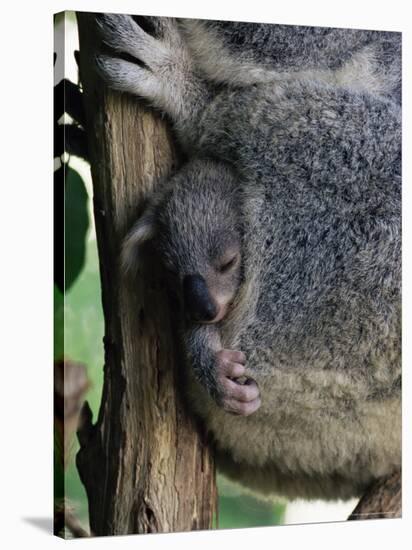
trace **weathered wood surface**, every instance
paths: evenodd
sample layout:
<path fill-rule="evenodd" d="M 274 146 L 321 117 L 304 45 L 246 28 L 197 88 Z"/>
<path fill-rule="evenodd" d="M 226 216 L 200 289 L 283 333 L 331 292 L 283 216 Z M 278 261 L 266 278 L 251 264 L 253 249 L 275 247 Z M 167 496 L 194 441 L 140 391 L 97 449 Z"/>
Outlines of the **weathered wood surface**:
<path fill-rule="evenodd" d="M 171 318 L 161 277 L 150 259 L 135 281 L 124 281 L 119 272 L 119 254 L 122 239 L 141 211 L 145 199 L 173 168 L 177 158 L 167 124 L 133 98 L 107 90 L 94 75 L 92 58 L 97 43 L 89 14 L 78 14 L 80 45 L 80 71 L 84 95 L 93 183 L 95 220 L 99 253 L 105 328 L 105 359 L 103 395 L 97 423 L 92 426 L 90 409 L 85 405 L 79 437 L 81 447 L 77 457 L 77 465 L 88 496 L 91 531 L 96 535 L 181 531 L 210 528 L 216 509 L 216 495 L 214 463 L 201 429 L 187 412 L 180 394 L 180 368 Z"/>
<path fill-rule="evenodd" d="M 360 500 L 358 504 L 348 519 L 351 520 L 389 518 L 400 518 L 402 515 L 402 478 L 401 471 L 397 471 L 392 476 L 378 481 L 370 488 Z"/>

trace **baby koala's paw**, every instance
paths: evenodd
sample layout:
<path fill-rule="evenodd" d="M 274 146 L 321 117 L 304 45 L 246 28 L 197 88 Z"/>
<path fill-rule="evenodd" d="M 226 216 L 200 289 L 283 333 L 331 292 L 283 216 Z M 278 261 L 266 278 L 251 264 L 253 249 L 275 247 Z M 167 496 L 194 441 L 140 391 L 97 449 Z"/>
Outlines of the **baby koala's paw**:
<path fill-rule="evenodd" d="M 237 415 L 248 416 L 255 412 L 260 406 L 261 402 L 259 389 L 255 381 L 251 378 L 245 376 L 246 366 L 245 368 L 246 358 L 243 352 L 223 349 L 216 354 L 216 379 L 218 391 L 218 402 L 225 411 Z"/>

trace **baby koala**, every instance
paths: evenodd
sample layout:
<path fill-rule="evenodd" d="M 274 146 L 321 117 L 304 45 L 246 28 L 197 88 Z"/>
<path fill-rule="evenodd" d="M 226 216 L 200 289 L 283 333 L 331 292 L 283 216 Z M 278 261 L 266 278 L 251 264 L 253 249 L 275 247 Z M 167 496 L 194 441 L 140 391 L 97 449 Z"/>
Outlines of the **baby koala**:
<path fill-rule="evenodd" d="M 220 324 L 227 319 L 243 280 L 243 263 L 242 240 L 244 236 L 239 208 L 239 183 L 229 166 L 212 160 L 196 159 L 191 161 L 163 188 L 156 195 L 125 241 L 123 249 L 123 269 L 135 272 L 139 246 L 150 239 L 167 273 L 170 286 L 178 296 L 181 304 L 183 337 L 189 364 L 193 367 L 196 377 L 206 390 L 225 411 L 246 416 L 252 413 L 260 406 L 259 391 L 255 381 L 251 378 L 245 379 L 245 356 L 243 352 L 223 348 L 220 333 Z"/>
<path fill-rule="evenodd" d="M 144 19 L 104 14 L 97 19 L 101 35 L 110 52 L 98 57 L 98 69 L 108 85 L 144 98 L 170 117 L 176 136 L 190 160 L 154 197 L 124 242 L 123 268 L 134 273 L 143 243 L 150 242 L 158 254 L 182 305 L 182 343 L 187 359 L 188 394 L 194 411 L 202 417 L 216 442 L 222 471 L 253 489 L 293 497 L 347 498 L 360 495 L 371 482 L 401 467 L 400 229 L 401 191 L 400 160 L 401 117 L 399 103 L 381 89 L 393 89 L 393 73 L 376 87 L 369 57 L 361 63 L 358 50 L 346 55 L 345 65 L 327 62 L 327 55 L 318 66 L 315 49 L 310 72 L 291 62 L 294 71 L 267 69 L 267 60 L 239 84 L 230 79 L 225 83 L 209 77 L 183 23 L 167 18 Z M 364 87 L 357 85 L 364 69 Z M 345 45 L 345 31 L 341 29 L 341 44 Z M 378 58 L 376 67 L 387 66 Z M 271 72 L 264 79 L 261 70 Z"/>

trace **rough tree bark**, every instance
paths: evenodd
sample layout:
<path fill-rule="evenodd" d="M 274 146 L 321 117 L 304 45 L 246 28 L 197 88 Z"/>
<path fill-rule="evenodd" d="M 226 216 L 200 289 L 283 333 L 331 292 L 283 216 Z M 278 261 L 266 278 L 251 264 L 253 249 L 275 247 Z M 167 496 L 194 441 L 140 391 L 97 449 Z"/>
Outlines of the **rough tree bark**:
<path fill-rule="evenodd" d="M 380 480 L 373 484 L 361 499 L 348 519 L 350 520 L 369 519 L 392 518 L 400 518 L 402 515 L 402 478 L 401 471 L 397 471 L 389 477 Z"/>
<path fill-rule="evenodd" d="M 89 406 L 83 408 L 82 425 L 79 431 L 80 450 L 77 456 L 77 465 L 88 496 L 91 532 L 96 535 L 181 531 L 210 528 L 216 511 L 216 495 L 214 462 L 201 429 L 187 412 L 178 389 L 180 385 L 179 366 L 169 307 L 161 279 L 152 265 L 131 284 L 120 278 L 118 260 L 121 241 L 141 210 L 145 198 L 170 172 L 177 158 L 166 123 L 132 98 L 105 89 L 92 70 L 92 59 L 96 44 L 90 14 L 78 14 L 80 45 L 80 73 L 83 86 L 93 183 L 96 230 L 99 253 L 105 328 L 105 358 L 103 395 L 97 423 L 93 426 Z"/>

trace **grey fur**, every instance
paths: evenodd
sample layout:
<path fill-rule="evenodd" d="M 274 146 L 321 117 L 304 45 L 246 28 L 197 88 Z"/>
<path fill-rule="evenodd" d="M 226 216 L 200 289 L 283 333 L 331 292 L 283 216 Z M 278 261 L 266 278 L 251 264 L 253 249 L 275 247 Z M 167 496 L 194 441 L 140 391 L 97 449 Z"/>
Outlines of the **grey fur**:
<path fill-rule="evenodd" d="M 229 23 L 158 20 L 159 35 L 154 39 L 122 16 L 106 16 L 100 21 L 101 33 L 114 48 L 141 53 L 144 66 L 110 56 L 99 59 L 101 73 L 111 85 L 146 98 L 170 116 L 181 144 L 193 158 L 152 202 L 147 218 L 129 235 L 124 255 L 126 264 L 133 263 L 137 247 L 146 238 L 153 238 L 155 246 L 180 280 L 187 273 L 201 273 L 210 268 L 219 243 L 224 247 L 226 235 L 237 235 L 241 243 L 241 267 L 230 283 L 234 298 L 228 313 L 221 323 L 183 327 L 183 339 L 187 355 L 189 392 L 194 410 L 203 417 L 216 441 L 224 471 L 253 489 L 295 497 L 347 498 L 361 493 L 369 483 L 401 466 L 400 379 L 401 375 L 400 314 L 401 119 L 400 104 L 400 36 L 395 33 Z M 219 375 L 230 361 L 223 350 L 242 350 L 247 357 L 245 370 L 240 355 L 232 362 L 252 383 L 234 387 L 229 374 Z M 218 39 L 224 71 L 214 57 L 209 65 L 202 52 L 209 36 Z M 238 415 L 228 414 L 235 399 Z M 202 28 L 198 45 L 193 30 Z"/>
<path fill-rule="evenodd" d="M 316 71 L 335 72 L 343 69 L 352 59 L 365 54 L 370 57 L 373 65 L 370 70 L 382 76 L 388 84 L 381 92 L 400 102 L 401 54 L 401 33 L 364 30 L 265 24 L 218 21 L 206 21 L 185 19 L 180 23 L 192 54 L 200 71 L 209 79 L 215 82 L 238 85 L 249 85 L 253 82 L 264 82 L 275 77 L 287 78 L 289 72 L 294 77 L 300 72 Z M 368 68 L 362 67 L 363 84 L 368 87 L 367 76 Z"/>

